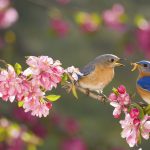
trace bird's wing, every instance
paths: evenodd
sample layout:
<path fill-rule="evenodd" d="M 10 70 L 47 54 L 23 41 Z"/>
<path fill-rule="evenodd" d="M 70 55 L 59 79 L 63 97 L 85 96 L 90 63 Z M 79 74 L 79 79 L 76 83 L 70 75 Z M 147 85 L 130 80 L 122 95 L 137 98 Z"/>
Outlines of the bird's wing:
<path fill-rule="evenodd" d="M 84 75 L 82 76 L 86 76 L 91 73 L 95 70 L 95 63 L 92 62 L 88 64 L 82 69 L 79 71 Z"/>
<path fill-rule="evenodd" d="M 144 77 L 140 78 L 137 82 L 137 86 L 138 85 L 145 90 L 149 91 L 150 93 L 150 76 L 146 77 Z"/>

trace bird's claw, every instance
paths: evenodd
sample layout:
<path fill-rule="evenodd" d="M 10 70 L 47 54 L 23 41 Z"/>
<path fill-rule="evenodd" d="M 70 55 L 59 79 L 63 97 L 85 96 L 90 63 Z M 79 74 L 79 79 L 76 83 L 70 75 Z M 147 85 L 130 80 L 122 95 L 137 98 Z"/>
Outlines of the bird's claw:
<path fill-rule="evenodd" d="M 86 95 L 88 95 L 88 97 L 90 92 L 89 89 L 86 89 Z"/>
<path fill-rule="evenodd" d="M 100 95 L 102 99 L 102 102 L 107 102 L 107 98 L 108 100 L 107 96 L 102 93 L 99 93 L 99 97 Z"/>
<path fill-rule="evenodd" d="M 70 82 L 67 82 L 61 87 L 64 88 L 69 94 L 72 89 L 72 84 Z"/>

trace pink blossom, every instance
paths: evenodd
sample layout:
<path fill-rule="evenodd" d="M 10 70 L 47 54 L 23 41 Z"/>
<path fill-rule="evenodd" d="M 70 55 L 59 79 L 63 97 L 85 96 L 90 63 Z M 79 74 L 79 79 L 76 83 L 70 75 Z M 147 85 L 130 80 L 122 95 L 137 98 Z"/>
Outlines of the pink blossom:
<path fill-rule="evenodd" d="M 119 118 L 121 114 L 122 110 L 123 112 L 127 112 L 128 108 L 127 110 L 129 104 L 130 104 L 131 101 L 130 98 L 129 94 L 126 92 L 126 88 L 122 85 L 120 86 L 116 89 L 116 93 L 112 93 L 109 95 L 110 105 L 114 107 L 115 108 L 113 112 L 114 119 L 115 118 Z"/>
<path fill-rule="evenodd" d="M 67 139 L 62 142 L 60 149 L 63 150 L 87 150 L 86 146 L 83 140 L 78 138 L 73 138 L 75 139 Z"/>
<path fill-rule="evenodd" d="M 18 11 L 17 13 L 16 9 L 10 7 L 10 8 L 7 9 L 7 10 L 0 12 L 0 28 L 4 29 L 9 27 L 17 21 L 18 17 Z"/>
<path fill-rule="evenodd" d="M 132 108 L 130 111 L 130 117 L 133 118 L 137 118 L 138 117 L 140 113 L 138 109 L 136 108 Z"/>
<path fill-rule="evenodd" d="M 111 93 L 109 96 L 109 100 L 113 102 L 113 101 L 117 101 L 117 95 L 115 93 Z"/>
<path fill-rule="evenodd" d="M 25 110 L 25 112 L 31 111 L 31 115 L 40 117 L 41 118 L 42 116 L 46 117 L 49 113 L 49 109 L 52 108 L 47 106 L 48 101 L 47 103 L 44 99 L 45 98 L 44 95 L 45 93 L 41 91 L 41 90 L 38 85 L 31 82 L 30 87 L 29 86 L 28 92 L 24 97 L 23 101 L 24 105 L 23 103 L 23 107 Z"/>
<path fill-rule="evenodd" d="M 4 9 L 10 5 L 10 0 L 0 0 L 0 10 Z"/>
<path fill-rule="evenodd" d="M 107 26 L 113 29 L 120 30 L 118 31 L 122 30 L 121 31 L 125 29 L 125 23 L 123 19 L 123 18 L 125 15 L 124 7 L 120 4 L 114 4 L 112 8 L 112 9 L 105 10 L 103 13 L 103 19 L 106 25 Z"/>
<path fill-rule="evenodd" d="M 150 40 L 149 42 L 150 34 L 150 23 L 145 21 L 144 23 L 140 24 L 137 30 L 136 31 L 136 35 L 135 35 L 137 40 L 137 44 L 139 45 L 141 51 L 144 52 L 144 53 L 146 57 L 150 57 L 150 51 L 149 53 L 150 49 Z"/>
<path fill-rule="evenodd" d="M 32 56 L 28 57 L 28 58 L 26 62 L 30 67 L 23 72 L 25 73 L 23 73 L 25 76 L 32 75 L 33 79 L 33 83 L 34 82 L 40 86 L 41 86 L 47 90 L 51 90 L 54 86 L 56 88 L 58 83 L 60 83 L 63 72 L 64 74 L 64 70 L 61 66 L 61 65 L 60 61 L 53 61 L 53 59 L 47 56 L 41 56 L 39 57 Z"/>
<path fill-rule="evenodd" d="M 125 120 L 121 120 L 120 122 L 121 126 L 123 129 L 123 130 L 121 134 L 122 138 L 126 138 L 126 140 L 130 147 L 135 147 L 133 146 L 137 145 L 140 135 L 139 126 L 139 124 L 134 124 L 134 119 L 130 117 L 130 114 L 126 113 L 125 116 Z"/>
<path fill-rule="evenodd" d="M 118 88 L 118 92 L 121 94 L 125 94 L 126 93 L 126 89 L 124 85 L 120 85 Z"/>
<path fill-rule="evenodd" d="M 141 122 L 141 134 L 144 139 L 148 140 L 150 135 L 150 116 L 146 115 Z"/>
<path fill-rule="evenodd" d="M 60 37 L 64 37 L 68 35 L 70 27 L 68 26 L 70 26 L 68 22 L 60 18 L 52 18 L 50 21 L 50 27 L 52 30 L 52 32 L 53 30 L 55 34 Z"/>
<path fill-rule="evenodd" d="M 0 96 L 1 96 L 3 100 L 7 101 L 9 98 L 10 102 L 13 102 L 14 101 L 19 89 L 20 89 L 20 77 L 19 79 L 15 72 L 14 68 L 10 65 L 8 65 L 8 70 L 6 71 L 7 70 L 2 70 L 0 73 Z"/>
<path fill-rule="evenodd" d="M 25 112 L 31 111 L 31 115 L 36 116 L 41 118 L 42 116 L 46 117 L 49 113 L 49 108 L 47 106 L 45 100 L 44 102 L 40 102 L 39 99 L 29 99 L 25 98 L 23 107 L 25 110 Z"/>
<path fill-rule="evenodd" d="M 111 102 L 110 105 L 114 107 L 115 107 L 115 108 L 113 112 L 114 119 L 115 117 L 116 119 L 120 117 L 122 111 L 122 107 L 119 103 L 115 102 Z"/>
<path fill-rule="evenodd" d="M 81 30 L 85 32 L 90 33 L 97 31 L 99 28 L 99 26 L 101 22 L 100 16 L 95 13 L 79 12 L 78 12 L 75 17 L 76 21 L 80 26 Z"/>
<path fill-rule="evenodd" d="M 126 113 L 125 115 L 125 119 L 120 121 L 121 126 L 123 129 L 122 133 L 121 134 L 122 138 L 126 138 L 126 140 L 130 147 L 133 147 L 138 144 L 138 142 L 140 138 L 141 135 L 144 139 L 148 140 L 150 135 L 150 116 L 146 115 L 145 115 L 143 119 L 140 119 L 138 118 L 139 114 L 139 110 L 137 108 L 133 108 L 130 112 L 131 113 Z"/>

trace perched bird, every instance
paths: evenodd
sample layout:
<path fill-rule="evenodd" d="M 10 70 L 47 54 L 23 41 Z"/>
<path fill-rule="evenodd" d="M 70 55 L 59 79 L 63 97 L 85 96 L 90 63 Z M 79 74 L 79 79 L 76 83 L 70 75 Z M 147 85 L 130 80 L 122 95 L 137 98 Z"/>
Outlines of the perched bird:
<path fill-rule="evenodd" d="M 131 70 L 133 71 L 137 69 L 139 70 L 139 74 L 136 84 L 137 91 L 140 96 L 141 96 L 143 100 L 149 104 L 150 104 L 150 61 L 142 60 L 142 61 L 134 63 L 131 64 L 135 67 Z"/>
<path fill-rule="evenodd" d="M 99 93 L 100 94 L 102 94 L 102 92 L 106 85 L 107 85 L 111 82 L 114 77 L 114 68 L 117 66 L 122 66 L 124 65 L 118 62 L 122 59 L 112 54 L 105 54 L 97 57 L 92 61 L 89 63 L 81 70 L 79 71 L 84 75 L 79 77 L 78 84 L 79 86 L 85 89 L 87 89 L 87 91 L 95 91 Z"/>

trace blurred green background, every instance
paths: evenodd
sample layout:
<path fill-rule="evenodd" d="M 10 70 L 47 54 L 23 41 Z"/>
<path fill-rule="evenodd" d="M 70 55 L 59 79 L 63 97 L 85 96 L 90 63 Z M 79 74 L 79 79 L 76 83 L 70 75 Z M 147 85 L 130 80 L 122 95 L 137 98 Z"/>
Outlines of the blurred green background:
<path fill-rule="evenodd" d="M 107 96 L 111 91 L 112 87 L 116 87 L 122 84 L 126 86 L 129 93 L 135 93 L 135 83 L 137 75 L 136 71 L 132 74 L 131 69 L 130 62 L 134 62 L 140 60 L 145 59 L 144 53 L 135 49 L 136 52 L 130 55 L 125 54 L 124 44 L 125 38 L 132 38 L 129 36 L 125 36 L 127 32 L 121 32 L 112 30 L 101 24 L 96 32 L 92 33 L 85 33 L 81 31 L 79 26 L 74 19 L 76 12 L 80 11 L 91 12 L 95 12 L 100 15 L 101 15 L 104 10 L 112 8 L 113 4 L 118 3 L 122 4 L 128 17 L 128 24 L 132 27 L 136 15 L 141 14 L 148 19 L 150 18 L 150 0 L 76 0 L 72 0 L 67 4 L 62 4 L 55 0 L 12 0 L 12 5 L 18 11 L 19 17 L 18 21 L 11 27 L 0 31 L 0 37 L 6 37 L 6 33 L 11 33 L 11 35 L 15 36 L 13 41 L 6 41 L 4 46 L 0 50 L 0 59 L 5 59 L 8 63 L 15 64 L 16 61 L 25 67 L 25 56 L 35 55 L 33 56 L 47 55 L 55 59 L 59 59 L 63 63 L 63 67 L 65 68 L 73 65 L 81 68 L 89 61 L 95 58 L 96 56 L 107 53 L 111 53 L 127 59 L 126 67 L 116 69 L 116 75 L 112 83 L 104 89 L 104 92 Z M 46 128 L 47 134 L 43 139 L 43 144 L 38 147 L 38 150 L 61 150 L 63 149 L 59 146 L 62 140 L 74 137 L 83 139 L 86 145 L 88 150 L 111 150 L 115 148 L 119 150 L 123 149 L 126 150 L 130 149 L 125 140 L 121 138 L 120 134 L 121 132 L 121 128 L 118 120 L 113 118 L 112 114 L 113 108 L 107 104 L 103 104 L 84 95 L 78 92 L 79 96 L 79 100 L 76 100 L 71 94 L 67 94 L 63 89 L 59 88 L 55 93 L 61 93 L 62 95 L 61 99 L 53 104 L 53 109 L 50 113 L 50 117 L 39 119 L 39 121 Z M 55 114 L 55 113 L 64 118 L 74 118 L 80 127 L 78 133 L 71 135 L 64 133 L 58 126 L 53 124 L 51 119 Z M 50 21 L 55 13 L 59 13 L 61 17 L 69 22 L 70 28 L 66 36 L 60 37 L 52 33 L 50 27 Z M 21 125 L 27 123 L 19 121 L 12 114 L 13 109 L 17 108 L 16 104 L 10 104 L 0 101 L 1 117 L 6 117 L 13 121 L 20 123 Z M 148 141 L 143 140 L 141 146 L 144 150 L 148 150 L 150 145 Z M 137 94 L 136 95 L 136 99 L 140 99 Z M 29 121 L 27 125 L 30 129 Z M 81 150 L 79 149 L 70 149 L 73 150 Z"/>

